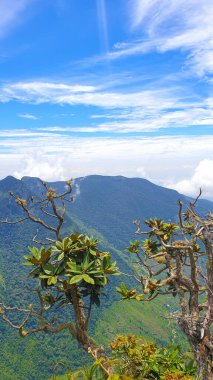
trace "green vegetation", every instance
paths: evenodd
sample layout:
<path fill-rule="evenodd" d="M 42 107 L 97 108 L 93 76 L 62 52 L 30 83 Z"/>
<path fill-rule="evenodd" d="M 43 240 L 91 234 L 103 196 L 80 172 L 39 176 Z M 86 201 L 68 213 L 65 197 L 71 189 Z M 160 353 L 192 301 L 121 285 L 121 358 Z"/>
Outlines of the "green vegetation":
<path fill-rule="evenodd" d="M 127 180 L 121 177 L 116 178 L 94 177 L 85 178 L 80 184 L 81 194 L 74 203 L 68 203 L 63 231 L 63 236 L 70 236 L 70 231 L 80 231 L 79 234 L 93 235 L 95 239 L 102 240 L 99 250 L 103 252 L 110 250 L 122 273 L 130 273 L 135 264 L 130 253 L 123 253 L 122 251 L 134 232 L 131 222 L 134 217 L 142 219 L 159 215 L 163 218 L 174 218 L 178 193 L 155 186 L 146 181 L 139 183 L 135 180 Z M 101 296 L 101 304 L 99 310 L 94 304 L 94 309 L 91 314 L 91 321 L 89 335 L 95 339 L 99 346 L 103 344 L 107 347 L 116 334 L 136 334 L 163 346 L 174 342 L 187 350 L 188 346 L 176 324 L 164 318 L 165 312 L 169 314 L 177 311 L 177 304 L 175 299 L 166 295 L 142 305 L 138 302 L 120 301 L 114 287 L 119 285 L 121 278 L 114 277 L 108 284 L 107 297 Z M 70 338 L 70 334 L 65 330 L 57 335 L 50 335 L 39 332 L 36 336 L 28 335 L 24 340 L 15 332 L 10 329 L 5 323 L 1 323 L 0 329 L 1 337 L 1 361 L 0 366 L 1 380 L 40 380 L 49 379 L 54 372 L 58 374 L 73 372 L 85 365 L 91 364 L 91 358 Z M 37 236 L 37 227 L 28 220 L 25 224 L 7 225 L 2 223 L 0 231 L 0 293 L 3 303 L 11 306 L 15 304 L 23 308 L 32 303 L 38 310 L 39 306 L 34 288 L 38 285 L 37 279 L 28 279 L 28 268 L 23 266 L 23 257 L 27 252 L 33 236 Z M 22 181 L 11 179 L 4 181 L 0 181 L 0 212 L 1 218 L 17 219 L 23 217 L 23 213 L 7 196 L 9 190 L 18 191 L 19 197 L 29 199 L 32 189 L 37 191 L 37 197 L 41 196 L 41 189 L 38 180 L 29 178 Z M 45 318 L 49 314 L 49 321 L 53 318 L 56 306 L 62 299 L 55 302 L 51 305 L 46 297 L 45 306 Z M 51 269 L 51 273 L 42 274 L 47 277 L 45 281 L 52 277 L 45 292 L 54 287 L 55 275 Z M 134 278 L 122 276 L 122 281 L 126 282 L 127 289 L 134 289 Z M 71 318 L 65 304 L 60 311 L 62 318 Z M 39 240 L 43 241 L 47 236 L 42 227 L 39 231 Z M 53 185 L 58 191 L 64 190 L 64 184 L 58 183 Z M 203 214 L 206 206 L 209 210 L 211 201 L 200 206 Z M 51 250 L 51 260 L 56 257 L 57 251 Z M 69 273 L 74 277 L 83 273 Z M 22 322 L 15 317 L 14 324 Z M 34 254 L 42 256 L 40 249 Z M 29 322 L 29 330 L 34 326 Z M 61 360 L 65 365 L 57 365 Z M 81 285 L 85 285 L 84 279 Z M 90 286 L 95 284 L 86 283 Z M 49 251 L 45 248 L 43 252 Z M 85 306 L 88 306 L 87 300 Z"/>
<path fill-rule="evenodd" d="M 109 252 L 102 252 L 98 246 L 98 240 L 92 238 L 76 232 L 62 238 L 62 228 L 65 220 L 66 202 L 74 201 L 70 195 L 72 188 L 72 180 L 66 182 L 66 189 L 61 193 L 56 193 L 56 190 L 48 186 L 46 182 L 42 182 L 44 193 L 39 200 L 33 194 L 28 200 L 10 191 L 11 196 L 24 214 L 24 217 L 20 217 L 15 224 L 28 220 L 42 227 L 48 234 L 43 244 L 37 234 L 32 241 L 42 247 L 29 247 L 30 254 L 24 255 L 25 261 L 24 265 L 34 267 L 28 274 L 34 279 L 38 279 L 38 284 L 35 290 L 40 305 L 36 308 L 32 302 L 28 307 L 8 306 L 0 302 L 0 314 L 3 320 L 12 328 L 18 330 L 20 336 L 25 337 L 40 332 L 53 334 L 68 330 L 73 338 L 78 342 L 82 349 L 95 358 L 102 358 L 101 368 L 108 375 L 111 371 L 106 360 L 106 355 L 102 347 L 98 346 L 89 336 L 88 331 L 93 305 L 100 306 L 100 298 L 103 288 L 108 284 L 108 276 L 118 274 L 116 262 L 112 263 Z M 61 309 L 66 305 L 68 313 L 62 313 Z M 9 225 L 14 223 L 7 220 L 1 222 Z M 18 321 L 18 314 L 21 314 L 21 321 Z M 16 316 L 11 315 L 14 311 Z M 47 313 L 51 309 L 52 313 Z M 84 298 L 89 299 L 85 302 Z"/>
<path fill-rule="evenodd" d="M 107 378 L 109 380 L 133 380 L 135 379 L 142 380 L 193 380 L 196 373 L 195 361 L 190 353 L 181 354 L 179 346 L 174 344 L 162 348 L 151 342 L 144 340 L 144 338 L 137 338 L 133 335 L 117 336 L 110 344 L 110 348 L 111 350 L 109 362 L 113 368 L 115 373 Z M 99 359 L 94 362 L 92 366 L 84 367 L 78 371 L 69 373 L 62 376 L 57 376 L 55 372 L 50 379 L 52 380 L 106 380 L 106 377 L 102 371 L 100 366 L 101 360 Z"/>
<path fill-rule="evenodd" d="M 213 247 L 212 243 L 213 231 L 213 214 L 209 213 L 202 219 L 195 211 L 195 207 L 198 197 L 183 214 L 182 209 L 183 203 L 179 201 L 179 224 L 177 225 L 171 222 L 165 222 L 160 219 L 152 219 L 144 221 L 149 231 L 141 231 L 141 222 L 135 221 L 137 228 L 137 234 L 142 235 L 146 234 L 148 238 L 140 242 L 137 240 L 131 243 L 128 251 L 136 257 L 141 268 L 140 275 L 134 275 L 135 280 L 141 284 L 142 292 L 138 293 L 136 288 L 128 290 L 124 283 L 116 290 L 121 294 L 123 299 L 132 299 L 143 302 L 150 301 L 165 295 L 171 295 L 178 298 L 179 309 L 173 315 L 189 342 L 197 363 L 198 371 L 198 376 L 203 380 L 210 380 L 213 374 L 213 338 L 211 329 L 213 318 Z"/>
<path fill-rule="evenodd" d="M 3 276 L 1 272 L 0 273 L 0 288 L 6 289 L 5 288 L 5 281 Z"/>
<path fill-rule="evenodd" d="M 165 345 L 169 343 L 173 343 L 180 344 L 183 350 L 187 350 L 189 346 L 187 341 L 175 322 L 169 319 L 164 318 L 173 310 L 176 310 L 176 306 L 174 300 L 170 304 L 169 313 L 164 305 L 164 300 L 160 300 L 155 300 L 151 303 L 142 304 L 138 302 L 137 303 L 130 301 L 116 301 L 109 307 L 103 310 L 95 326 L 94 337 L 97 341 L 101 342 L 105 345 L 107 345 L 113 340 L 115 335 L 122 335 L 125 330 L 126 335 L 133 333 L 137 336 L 142 336 L 148 340 L 152 340 L 159 345 Z"/>
<path fill-rule="evenodd" d="M 142 339 L 137 338 L 133 335 L 126 336 L 118 336 L 110 345 L 111 349 L 117 359 L 117 372 L 121 375 L 126 375 L 134 379 L 150 379 L 167 380 L 171 379 L 184 380 L 190 380 L 195 373 L 196 369 L 193 360 L 180 355 L 180 350 L 178 346 L 174 345 L 162 348 L 158 348 L 155 344 L 146 342 Z"/>

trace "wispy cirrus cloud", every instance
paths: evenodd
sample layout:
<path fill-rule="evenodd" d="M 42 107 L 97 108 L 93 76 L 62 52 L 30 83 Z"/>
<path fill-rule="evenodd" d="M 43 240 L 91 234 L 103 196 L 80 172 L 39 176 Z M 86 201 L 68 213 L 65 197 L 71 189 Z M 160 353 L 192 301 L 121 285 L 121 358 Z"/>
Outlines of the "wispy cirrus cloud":
<path fill-rule="evenodd" d="M 50 102 L 55 103 L 67 103 L 72 104 L 78 101 L 85 94 L 91 94 L 97 89 L 93 86 L 81 85 L 69 85 L 62 83 L 40 82 L 16 82 L 18 83 L 8 84 L 2 87 L 0 91 L 0 101 L 5 102 L 12 100 L 17 100 L 21 102 L 37 103 L 37 104 Z"/>
<path fill-rule="evenodd" d="M 133 35 L 138 36 L 127 42 L 123 42 L 115 44 L 114 49 L 104 58 L 115 59 L 155 51 L 162 53 L 178 49 L 186 52 L 187 56 L 185 63 L 198 75 L 213 74 L 213 2 L 210 0 L 190 0 L 186 1 L 182 0 L 148 0 L 142 1 L 140 0 L 130 1 L 130 10 Z"/>
<path fill-rule="evenodd" d="M 104 85 L 100 86 L 82 85 L 70 85 L 61 83 L 43 82 L 20 82 L 16 83 L 3 85 L 0 91 L 0 101 L 4 102 L 17 101 L 21 103 L 34 104 L 51 104 L 75 106 L 80 105 L 97 107 L 101 109 L 109 110 L 108 114 L 92 115 L 88 124 L 85 120 L 84 125 L 78 126 L 72 125 L 72 132 L 102 132 L 117 133 L 144 132 L 155 131 L 162 128 L 166 128 L 194 126 L 208 126 L 213 125 L 213 98 L 209 97 L 205 99 L 192 94 L 191 99 L 189 93 L 184 94 L 184 88 L 178 86 L 169 88 L 161 87 L 157 89 L 129 90 L 122 88 L 118 91 L 113 88 L 104 88 Z M 19 117 L 36 120 L 37 116 L 30 114 L 20 114 Z M 105 121 L 97 122 L 99 117 L 102 117 Z M 58 125 L 51 128 L 62 128 Z"/>
<path fill-rule="evenodd" d="M 38 120 L 38 117 L 32 114 L 29 114 L 25 113 L 23 114 L 18 114 L 18 117 L 26 119 L 34 120 Z"/>
<path fill-rule="evenodd" d="M 0 21 L 0 38 L 2 38 L 16 26 L 16 25 L 21 23 L 21 18 L 23 13 L 26 9 L 28 7 L 32 4 L 34 0 L 4 0 L 0 0 L 0 16 L 1 14 Z"/>
<path fill-rule="evenodd" d="M 211 127 L 213 124 L 213 108 L 206 107 L 206 104 L 204 100 L 203 104 L 195 104 L 197 103 L 186 104 L 184 108 L 183 104 L 181 109 L 169 109 L 142 108 L 136 107 L 128 112 L 122 111 L 124 112 L 109 115 L 108 118 L 113 120 L 97 123 L 95 127 L 90 127 L 90 132 L 103 132 L 120 133 L 143 132 L 147 132 L 156 131 L 163 128 L 184 128 L 190 126 L 201 127 L 200 132 L 202 134 L 202 126 L 207 126 Z M 79 127 L 77 131 L 81 131 Z"/>
<path fill-rule="evenodd" d="M 106 91 L 100 87 L 85 85 L 69 85 L 61 83 L 41 82 L 19 82 L 17 83 L 4 85 L 0 90 L 0 101 L 5 102 L 16 100 L 25 103 L 33 103 L 35 104 L 48 103 L 78 105 L 78 104 L 89 105 L 105 108 L 120 108 L 142 106 L 151 106 L 157 108 L 166 108 L 171 107 L 175 104 L 177 100 L 172 93 L 172 90 L 164 89 L 137 91 L 128 92 L 124 91 L 116 92 L 112 90 L 110 91 Z"/>

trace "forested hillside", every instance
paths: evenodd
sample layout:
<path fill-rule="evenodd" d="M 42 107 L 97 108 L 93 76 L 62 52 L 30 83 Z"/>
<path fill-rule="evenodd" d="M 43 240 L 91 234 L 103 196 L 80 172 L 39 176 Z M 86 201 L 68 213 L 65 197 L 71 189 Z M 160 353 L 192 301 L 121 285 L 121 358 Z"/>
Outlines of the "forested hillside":
<path fill-rule="evenodd" d="M 73 188 L 74 202 L 67 205 L 67 212 L 64 232 L 77 231 L 94 235 L 101 240 L 101 246 L 106 250 L 110 251 L 121 271 L 125 273 L 130 273 L 132 263 L 125 248 L 130 240 L 134 238 L 135 226 L 131 223 L 135 219 L 143 220 L 152 217 L 159 217 L 163 219 L 176 219 L 178 210 L 177 203 L 180 198 L 186 205 L 189 199 L 173 190 L 157 186 L 146 180 L 140 179 L 130 179 L 119 177 L 88 176 L 88 177 L 76 179 Z M 35 336 L 24 339 L 0 321 L 1 356 L 0 371 L 4 380 L 47 379 L 55 365 L 61 360 L 65 363 L 65 369 L 74 369 L 89 360 L 67 333 L 52 336 L 40 333 Z M 99 312 L 95 310 L 92 320 L 92 334 L 101 343 L 106 344 L 118 333 L 125 333 L 134 332 L 162 344 L 171 341 L 173 337 L 172 331 L 173 325 L 168 326 L 163 316 L 168 301 L 170 310 L 175 310 L 176 306 L 174 300 L 159 299 L 150 304 L 143 305 L 134 303 L 120 301 L 114 289 L 123 279 L 119 276 L 111 281 L 107 297 L 103 299 L 102 305 Z M 32 223 L 24 222 L 20 224 L 0 224 L 0 298 L 10 305 L 18 304 L 23 306 L 35 301 L 34 288 L 37 284 L 27 277 L 27 269 L 23 265 L 23 255 L 27 253 L 27 247 L 32 244 L 32 239 L 37 232 L 37 227 Z M 0 182 L 0 219 L 15 220 L 23 215 L 8 192 L 11 191 L 23 198 L 29 198 L 32 194 L 39 197 L 43 190 L 40 180 L 36 178 L 24 177 L 21 181 L 10 176 Z M 212 209 L 212 201 L 200 200 L 198 204 L 198 212 L 204 214 Z M 64 182 L 56 182 L 49 185 L 59 191 L 64 190 Z M 183 340 L 180 334 L 176 341 Z M 44 236 L 44 231 L 40 230 L 40 236 Z M 124 281 L 130 282 L 129 278 Z"/>

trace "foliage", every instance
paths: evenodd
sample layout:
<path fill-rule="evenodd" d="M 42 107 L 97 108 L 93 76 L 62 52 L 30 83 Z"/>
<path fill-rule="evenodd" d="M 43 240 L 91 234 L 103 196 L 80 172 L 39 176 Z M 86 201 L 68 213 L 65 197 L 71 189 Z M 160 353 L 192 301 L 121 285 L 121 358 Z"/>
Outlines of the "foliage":
<path fill-rule="evenodd" d="M 77 371 L 75 372 L 70 372 L 64 375 L 58 376 L 57 377 L 55 371 L 50 380 L 97 380 L 106 380 L 106 376 L 102 370 L 100 365 L 101 361 L 101 359 L 97 359 L 91 366 L 84 366 Z"/>
<path fill-rule="evenodd" d="M 211 328 L 213 317 L 213 246 L 212 242 L 213 232 L 213 214 L 209 213 L 203 218 L 196 214 L 195 208 L 198 197 L 189 207 L 185 212 L 182 212 L 182 202 L 179 202 L 179 224 L 177 225 L 171 222 L 165 222 L 160 219 L 152 219 L 144 221 L 149 231 L 142 231 L 140 221 L 135 221 L 137 228 L 136 233 L 140 235 L 148 234 L 148 238 L 141 243 L 137 240 L 131 243 L 127 249 L 130 254 L 134 254 L 137 258 L 140 269 L 133 276 L 138 283 L 142 286 L 142 293 L 138 294 L 136 288 L 128 290 L 124 283 L 117 290 L 123 297 L 123 299 L 134 299 L 140 301 L 151 301 L 157 297 L 164 295 L 178 296 L 180 309 L 173 316 L 177 321 L 188 340 L 194 353 L 198 366 L 198 376 L 201 376 L 203 380 L 207 380 L 213 376 L 213 367 L 212 363 L 213 351 L 213 338 Z"/>
<path fill-rule="evenodd" d="M 0 273 L 0 288 L 6 289 L 5 288 L 5 281 L 3 276 L 1 272 Z"/>
<path fill-rule="evenodd" d="M 105 242 L 106 246 L 100 245 L 103 251 L 110 250 L 117 261 L 122 272 L 128 273 L 131 269 L 131 262 L 127 263 L 128 255 L 121 255 L 121 252 L 115 251 L 112 247 L 123 248 L 128 243 L 129 235 L 135 231 L 129 223 L 134 217 L 141 218 L 155 216 L 167 219 L 174 218 L 177 200 L 179 195 L 173 191 L 156 186 L 147 181 L 127 179 L 120 177 L 108 177 L 88 176 L 83 181 L 79 180 L 81 194 L 74 203 L 67 203 L 66 223 L 63 227 L 63 235 L 68 235 L 70 230 L 90 234 Z M 1 359 L 0 368 L 1 378 L 11 380 L 36 379 L 41 380 L 49 378 L 51 369 L 60 357 L 67 363 L 66 368 L 76 369 L 84 364 L 90 364 L 88 355 L 81 350 L 75 341 L 71 339 L 68 330 L 56 335 L 43 334 L 31 335 L 23 340 L 3 323 L 1 323 Z M 102 344 L 111 340 L 115 333 L 128 333 L 133 329 L 135 333 L 149 336 L 160 344 L 165 344 L 170 340 L 169 329 L 166 328 L 167 321 L 161 317 L 165 311 L 164 303 L 168 302 L 168 295 L 142 306 L 139 302 L 126 304 L 119 302 L 114 303 L 115 297 L 113 286 L 117 278 L 111 279 L 108 289 L 109 297 L 101 303 L 97 318 L 97 308 L 93 312 L 91 335 L 96 331 L 95 339 Z M 32 303 L 36 305 L 36 294 L 33 290 L 35 281 L 28 282 L 26 269 L 21 266 L 22 256 L 30 243 L 30 239 L 37 234 L 37 225 L 27 220 L 24 224 L 2 224 L 0 230 L 0 242 L 1 246 L 0 257 L 1 272 L 3 273 L 6 287 L 1 289 L 5 303 L 11 305 L 18 304 L 23 307 Z M 24 216 L 17 204 L 7 198 L 8 191 L 13 190 L 20 198 L 29 200 L 32 193 L 36 195 L 34 202 L 41 196 L 43 190 L 39 179 L 33 178 L 24 178 L 20 181 L 10 177 L 0 182 L 1 191 L 0 196 L 0 214 L 1 218 L 14 219 Z M 70 317 L 70 308 L 66 304 L 62 310 L 57 309 L 58 314 L 65 318 Z M 64 185 L 61 181 L 50 185 L 58 191 L 64 191 Z M 211 202 L 201 201 L 200 210 L 211 209 Z M 43 314 L 53 318 L 55 310 L 54 305 Z M 39 231 L 40 240 L 45 241 L 47 234 L 40 226 Z M 133 286 L 133 278 L 128 277 L 127 287 Z M 176 309 L 174 300 L 169 301 L 172 310 Z M 183 340 L 183 336 L 178 334 L 179 339 Z M 50 306 L 45 302 L 45 308 Z M 141 323 L 141 314 L 143 318 L 143 323 Z M 103 234 L 99 238 L 98 233 Z M 95 318 L 97 323 L 95 328 Z M 62 373 L 59 368 L 58 373 Z"/>
<path fill-rule="evenodd" d="M 121 375 L 124 374 L 133 378 L 134 379 L 158 379 L 167 380 L 171 379 L 184 380 L 190 380 L 195 373 L 195 366 L 193 360 L 187 360 L 184 356 L 180 354 L 180 350 L 178 346 L 174 345 L 167 347 L 159 348 L 153 343 L 148 343 L 142 339 L 136 337 L 132 335 L 126 336 L 118 336 L 110 345 L 111 349 L 118 361 L 117 367 Z"/>
<path fill-rule="evenodd" d="M 39 200 L 33 195 L 26 199 L 10 190 L 10 195 L 24 215 L 13 221 L 1 220 L 1 224 L 17 224 L 27 221 L 38 225 L 48 233 L 43 244 L 38 237 L 38 231 L 32 241 L 39 246 L 29 247 L 30 254 L 24 256 L 26 266 L 34 266 L 28 275 L 39 280 L 40 286 L 36 289 L 39 301 L 39 308 L 35 308 L 33 304 L 26 308 L 15 306 L 7 306 L 1 301 L 0 306 L 0 314 L 3 320 L 11 327 L 17 330 L 22 337 L 39 332 L 52 333 L 58 333 L 64 330 L 69 330 L 73 338 L 77 340 L 81 347 L 94 358 L 98 359 L 100 357 L 106 359 L 106 355 L 103 349 L 97 346 L 93 339 L 89 337 L 88 330 L 93 304 L 100 305 L 100 298 L 102 288 L 107 285 L 109 275 L 118 273 L 115 262 L 111 263 L 110 253 L 101 251 L 97 246 L 99 241 L 77 232 L 63 238 L 62 228 L 65 221 L 66 203 L 73 202 L 73 197 L 69 195 L 72 191 L 72 180 L 66 182 L 65 188 L 61 194 L 41 180 L 41 184 L 44 192 Z M 11 320 L 11 314 L 14 310 L 18 314 L 23 312 L 24 316 L 21 323 L 17 323 L 17 317 Z M 69 316 L 58 311 L 64 305 L 72 308 Z M 110 368 L 103 361 L 100 365 L 106 374 L 111 374 Z M 54 313 L 46 317 L 46 312 L 54 306 Z M 84 301 L 85 296 L 90 299 Z"/>
<path fill-rule="evenodd" d="M 108 252 L 102 252 L 98 247 L 98 240 L 83 235 L 76 232 L 65 238 L 61 241 L 56 241 L 55 245 L 47 249 L 43 247 L 39 248 L 36 247 L 30 248 L 31 255 L 26 255 L 23 257 L 27 260 L 24 265 L 31 265 L 35 268 L 30 272 L 30 276 L 40 279 L 42 289 L 49 291 L 42 294 L 42 300 L 44 301 L 46 310 L 56 304 L 59 307 L 73 302 L 70 296 L 70 285 L 74 284 L 78 284 L 80 293 L 85 297 L 90 296 L 91 302 L 99 306 L 100 302 L 101 288 L 108 284 L 108 279 L 107 275 L 112 274 L 117 274 L 116 262 L 112 263 Z"/>
<path fill-rule="evenodd" d="M 86 353 L 84 353 L 70 337 L 69 333 L 65 331 L 60 334 L 44 334 L 30 335 L 24 340 L 12 330 L 7 327 L 5 323 L 1 323 L 1 359 L 0 372 L 3 379 L 31 380 L 35 379 L 39 380 L 48 379 L 52 371 L 52 368 L 59 358 L 63 359 L 66 363 L 66 371 L 70 370 L 75 371 L 84 364 L 89 365 L 91 360 Z M 171 339 L 171 328 L 167 326 L 167 322 L 162 316 L 165 312 L 164 301 L 158 300 L 154 301 L 143 306 L 139 303 L 134 303 L 112 302 L 115 298 L 114 283 L 121 278 L 116 276 L 111 278 L 110 282 L 107 288 L 108 298 L 104 297 L 104 301 L 100 305 L 97 319 L 97 308 L 94 309 L 90 325 L 91 329 L 91 334 L 96 341 L 106 345 L 111 341 L 116 334 L 126 334 L 133 331 L 137 335 L 145 335 L 147 339 L 153 339 L 159 344 L 167 344 Z M 10 227 L 12 231 L 11 236 L 3 235 L 1 241 L 0 261 L 6 284 L 5 301 L 10 305 L 16 304 L 20 302 L 22 306 L 32 303 L 36 304 L 36 293 L 27 289 L 29 281 L 27 277 L 28 266 L 22 267 L 24 251 L 29 243 L 29 236 L 33 236 L 33 231 L 27 230 L 27 224 L 14 227 Z M 87 230 L 86 227 L 76 223 L 74 228 L 97 236 L 96 231 Z M 70 313 L 69 308 L 65 305 L 62 310 L 64 318 Z M 178 341 L 182 344 L 184 340 L 182 335 L 178 332 Z M 10 242 L 9 249 L 5 250 L 7 238 Z M 54 316 L 54 305 L 48 312 Z M 18 236 L 22 236 L 23 246 L 18 241 Z M 58 368 L 57 373 L 64 373 L 63 368 Z M 141 323 L 141 313 L 143 313 L 143 323 Z M 171 308 L 176 307 L 171 302 Z M 119 266 L 121 261 L 118 256 Z M 17 299 L 17 294 L 22 296 Z M 97 238 L 104 240 L 101 236 Z M 114 252 L 111 246 L 110 251 Z M 32 285 L 30 289 L 34 288 L 31 280 Z M 67 380 L 67 376 L 62 379 Z M 71 222 L 67 223 L 70 227 Z M 117 251 L 120 255 L 123 253 Z"/>

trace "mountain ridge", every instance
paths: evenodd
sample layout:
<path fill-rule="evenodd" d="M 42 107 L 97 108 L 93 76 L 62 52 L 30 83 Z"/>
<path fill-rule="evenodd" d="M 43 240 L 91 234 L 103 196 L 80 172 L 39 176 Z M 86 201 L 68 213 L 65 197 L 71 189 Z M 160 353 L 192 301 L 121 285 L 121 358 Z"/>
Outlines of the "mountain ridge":
<path fill-rule="evenodd" d="M 135 218 L 142 221 L 151 217 L 158 217 L 166 220 L 171 219 L 176 220 L 178 212 L 178 200 L 181 199 L 186 205 L 191 199 L 172 190 L 153 184 L 148 180 L 137 178 L 133 179 L 120 176 L 98 176 L 93 175 L 75 179 L 73 193 L 76 201 L 67 204 L 67 212 L 63 234 L 69 234 L 72 230 L 93 235 L 102 241 L 101 245 L 112 254 L 113 260 L 117 260 L 117 264 L 123 273 L 130 273 L 132 261 L 125 249 L 131 239 L 135 239 L 135 226 L 131 223 Z M 62 335 L 51 337 L 38 335 L 27 338 L 23 340 L 5 325 L 0 323 L 2 360 L 0 370 L 6 380 L 13 378 L 20 380 L 42 380 L 49 377 L 54 363 L 58 362 L 58 357 L 68 361 L 70 370 L 85 363 L 87 359 L 79 349 L 69 336 Z M 130 283 L 129 277 L 125 278 L 115 276 L 108 289 L 109 299 L 103 299 L 101 308 L 97 313 L 95 309 L 92 328 L 95 338 L 101 343 L 107 344 L 117 334 L 134 333 L 155 341 L 161 344 L 172 340 L 172 325 L 168 327 L 162 316 L 165 314 L 164 305 L 165 301 L 160 299 L 144 305 L 138 303 L 124 304 L 120 301 L 116 301 L 115 282 L 119 285 L 121 281 L 128 282 L 127 286 L 136 286 Z M 22 267 L 23 257 L 37 232 L 37 226 L 33 223 L 27 222 L 23 224 L 10 225 L 6 224 L 0 224 L 0 275 L 3 279 L 0 283 L 0 295 L 6 304 L 15 305 L 20 301 L 25 305 L 34 302 L 32 291 L 27 290 L 27 267 Z M 29 199 L 33 193 L 38 198 L 44 190 L 40 179 L 33 177 L 24 177 L 20 180 L 9 176 L 0 181 L 0 219 L 7 218 L 11 220 L 20 217 L 23 213 L 9 194 L 9 190 L 23 198 Z M 204 214 L 213 208 L 213 202 L 206 200 L 198 200 L 198 211 Z M 54 182 L 47 182 L 48 186 L 54 187 L 58 193 L 64 190 L 65 184 L 63 180 Z M 47 235 L 41 229 L 38 236 L 43 240 Z M 171 307 L 175 307 L 175 299 L 169 301 Z M 179 342 L 184 340 L 179 334 Z M 11 346 L 13 350 L 11 355 Z"/>
<path fill-rule="evenodd" d="M 177 190 L 157 184 L 145 178 L 137 177 L 127 177 L 120 175 L 111 176 L 113 175 L 107 175 L 91 174 L 93 175 L 88 175 L 80 177 L 73 178 L 73 183 L 78 183 L 84 180 L 96 178 L 104 179 L 117 180 L 123 180 L 131 182 L 140 182 L 146 185 L 150 185 L 156 188 L 157 189 L 163 189 L 166 191 L 172 192 L 179 195 L 189 199 L 194 199 L 194 197 L 193 196 L 189 196 L 182 193 L 179 193 Z M 16 181 L 22 183 L 28 184 L 30 180 L 31 181 L 35 182 L 39 182 L 43 181 L 42 179 L 38 177 L 24 176 L 23 177 L 19 179 L 12 175 L 8 175 L 0 180 L 0 187 L 2 183 L 11 183 Z M 67 181 L 65 180 L 47 181 L 43 180 L 48 184 L 54 184 L 59 185 L 63 184 Z M 209 202 L 213 203 L 210 199 L 202 198 L 200 200 Z"/>
<path fill-rule="evenodd" d="M 71 220 L 73 215 L 87 227 L 98 231 L 111 243 L 119 249 L 123 249 L 134 234 L 133 220 L 137 219 L 142 221 L 147 219 L 156 217 L 167 220 L 177 220 L 178 210 L 178 201 L 181 200 L 186 207 L 193 199 L 179 193 L 175 190 L 162 187 L 142 178 L 128 178 L 121 176 L 107 176 L 91 175 L 74 179 L 73 190 L 74 202 L 71 204 L 67 203 L 67 215 Z M 11 190 L 20 197 L 28 199 L 33 195 L 40 197 L 42 193 L 46 192 L 39 178 L 26 176 L 19 180 L 10 176 L 0 181 L 0 218 L 1 217 L 11 217 L 15 214 L 20 215 L 21 210 L 9 196 L 9 191 Z M 199 199 L 197 203 L 197 211 L 203 216 L 213 208 L 213 204 L 210 200 Z M 47 182 L 47 186 L 55 188 L 56 192 L 64 192 L 66 186 L 64 181 L 57 181 L 53 182 Z M 2 196 L 5 202 L 1 202 Z"/>

